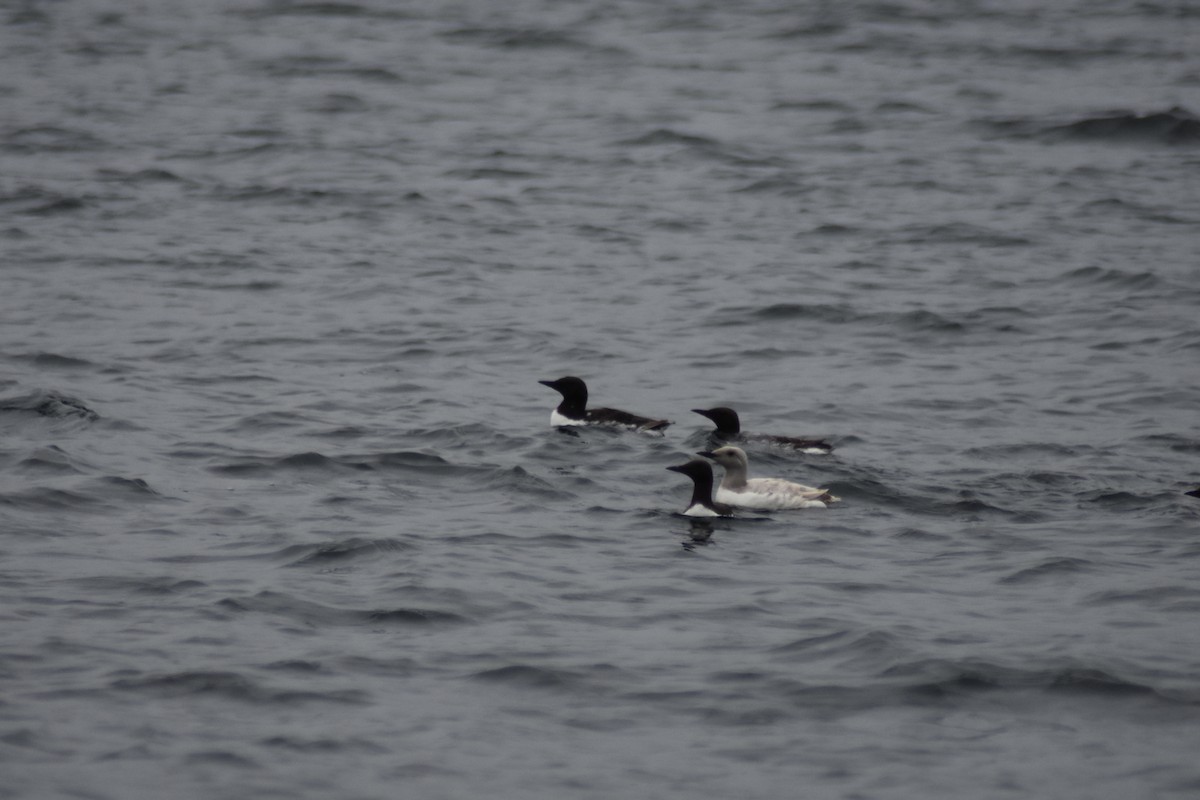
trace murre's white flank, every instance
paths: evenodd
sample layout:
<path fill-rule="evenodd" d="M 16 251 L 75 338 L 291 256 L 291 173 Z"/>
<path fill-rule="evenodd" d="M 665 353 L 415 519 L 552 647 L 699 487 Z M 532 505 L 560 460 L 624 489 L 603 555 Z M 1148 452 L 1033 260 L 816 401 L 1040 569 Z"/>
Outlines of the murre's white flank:
<path fill-rule="evenodd" d="M 621 410 L 609 408 L 587 408 L 588 390 L 584 381 L 578 377 L 566 376 L 553 381 L 543 380 L 538 382 L 557 390 L 562 396 L 562 402 L 551 412 L 551 425 L 556 427 L 580 425 L 602 425 L 631 428 L 635 430 L 661 432 L 672 423 L 668 420 L 644 417 Z"/>
<path fill-rule="evenodd" d="M 791 437 L 768 434 L 748 433 L 742 431 L 739 417 L 736 411 L 728 407 L 716 407 L 709 409 L 692 409 L 693 412 L 709 418 L 716 426 L 712 434 L 713 438 L 722 442 L 759 442 L 792 449 L 808 454 L 828 454 L 833 450 L 832 445 L 822 439 L 809 437 Z"/>
<path fill-rule="evenodd" d="M 705 451 L 697 454 L 713 460 L 724 468 L 725 474 L 715 494 L 716 501 L 740 507 L 768 510 L 815 508 L 825 508 L 828 504 L 840 500 L 827 490 L 776 478 L 748 478 L 748 460 L 744 450 L 734 446 L 724 446 L 713 451 Z"/>
<path fill-rule="evenodd" d="M 684 474 L 693 480 L 693 493 L 688 506 L 681 514 L 693 517 L 725 517 L 732 516 L 734 510 L 727 504 L 714 501 L 712 495 L 714 478 L 712 469 L 708 462 L 698 459 L 693 459 L 684 464 L 666 467 L 666 469 Z"/>

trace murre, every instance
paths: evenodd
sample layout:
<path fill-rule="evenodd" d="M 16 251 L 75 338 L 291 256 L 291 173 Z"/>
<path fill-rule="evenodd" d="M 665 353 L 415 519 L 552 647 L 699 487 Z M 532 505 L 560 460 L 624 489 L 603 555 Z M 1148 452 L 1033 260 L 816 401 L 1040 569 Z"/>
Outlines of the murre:
<path fill-rule="evenodd" d="M 713 451 L 704 451 L 697 454 L 710 459 L 724 467 L 725 473 L 715 495 L 718 502 L 746 508 L 769 510 L 812 508 L 825 508 L 828 504 L 840 500 L 827 490 L 776 478 L 748 478 L 748 458 L 742 449 L 734 446 L 724 446 Z"/>
<path fill-rule="evenodd" d="M 713 500 L 712 494 L 714 478 L 712 469 L 708 462 L 698 459 L 693 459 L 684 464 L 671 466 L 665 469 L 687 475 L 693 482 L 693 492 L 689 505 L 681 514 L 693 517 L 732 517 L 733 509 L 730 505 Z"/>
<path fill-rule="evenodd" d="M 644 431 L 661 432 L 672 423 L 668 420 L 648 418 L 617 409 L 605 408 L 587 408 L 588 390 L 584 381 L 578 377 L 566 376 L 553 381 L 541 380 L 540 383 L 556 390 L 562 395 L 562 401 L 551 413 L 551 426 L 602 425 L 626 427 Z"/>
<path fill-rule="evenodd" d="M 716 407 L 709 409 L 691 409 L 696 413 L 709 418 L 716 426 L 712 434 L 715 439 L 726 442 L 742 441 L 747 442 L 760 442 L 793 449 L 810 454 L 826 454 L 832 451 L 832 445 L 822 439 L 816 438 L 791 437 L 766 434 L 742 433 L 738 413 L 729 407 Z"/>

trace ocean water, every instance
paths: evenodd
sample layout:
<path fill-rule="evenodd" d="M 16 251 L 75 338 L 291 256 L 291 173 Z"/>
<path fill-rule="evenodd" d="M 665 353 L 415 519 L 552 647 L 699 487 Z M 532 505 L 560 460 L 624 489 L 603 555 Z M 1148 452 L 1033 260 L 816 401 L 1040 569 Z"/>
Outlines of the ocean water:
<path fill-rule="evenodd" d="M 1200 795 L 1200 500 L 1184 493 L 1200 485 L 1200 118 L 1200 13 L 1186 2 L 1050 2 L 385 2 L 25 0 L 0 9 L 0 798 L 976 798 L 1183 799 Z M 703 525 L 680 516 L 691 487 L 667 467 L 708 446 L 707 421 L 689 409 L 733 405 L 749 430 L 829 438 L 829 457 L 750 447 L 751 472 L 827 486 L 844 499 L 831 510 L 749 513 Z M 675 420 L 664 436 L 548 426 L 557 397 L 537 380 L 582 375 L 596 403 Z"/>

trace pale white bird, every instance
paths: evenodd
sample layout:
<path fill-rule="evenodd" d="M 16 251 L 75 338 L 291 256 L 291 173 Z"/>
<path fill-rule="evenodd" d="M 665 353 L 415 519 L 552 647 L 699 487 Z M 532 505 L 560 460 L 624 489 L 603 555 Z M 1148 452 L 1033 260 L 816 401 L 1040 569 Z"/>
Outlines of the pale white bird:
<path fill-rule="evenodd" d="M 827 490 L 776 478 L 748 478 L 748 459 L 743 449 L 733 446 L 724 446 L 712 451 L 703 451 L 697 454 L 713 460 L 724 468 L 724 477 L 714 493 L 714 499 L 718 502 L 740 507 L 767 510 L 822 508 L 840 500 Z"/>

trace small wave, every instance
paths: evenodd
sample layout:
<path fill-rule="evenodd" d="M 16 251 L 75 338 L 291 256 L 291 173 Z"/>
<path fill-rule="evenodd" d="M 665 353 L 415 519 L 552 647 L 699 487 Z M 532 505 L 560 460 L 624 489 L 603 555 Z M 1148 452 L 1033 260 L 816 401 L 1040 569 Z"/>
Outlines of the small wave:
<path fill-rule="evenodd" d="M 31 475 L 47 474 L 60 475 L 73 475 L 82 474 L 86 471 L 79 462 L 56 445 L 51 445 L 44 447 L 38 448 L 20 460 L 16 465 L 16 472 Z"/>
<path fill-rule="evenodd" d="M 229 768 L 256 769 L 261 767 L 260 763 L 242 754 L 227 750 L 211 749 L 205 749 L 187 753 L 184 759 L 184 763 L 190 765 L 213 766 L 221 768 Z"/>
<path fill-rule="evenodd" d="M 288 206 L 310 207 L 319 205 L 348 206 L 358 206 L 364 199 L 358 194 L 322 188 L 291 186 L 273 186 L 257 184 L 250 185 L 224 187 L 214 192 L 213 196 L 221 200 L 237 203 L 262 204 L 277 203 Z"/>
<path fill-rule="evenodd" d="M 1052 691 L 1106 695 L 1160 695 L 1155 689 L 1149 686 L 1125 680 L 1098 669 L 1080 668 L 1071 668 L 1052 674 L 1048 686 Z"/>
<path fill-rule="evenodd" d="M 516 664 L 474 673 L 470 677 L 474 680 L 496 683 L 525 688 L 544 689 L 559 689 L 572 687 L 579 682 L 580 676 L 569 671 L 522 664 Z"/>
<path fill-rule="evenodd" d="M 274 78 L 323 77 L 336 76 L 389 84 L 405 82 L 404 78 L 389 68 L 377 65 L 360 65 L 337 58 L 317 56 L 287 56 L 258 63 L 258 68 L 267 75 Z"/>
<path fill-rule="evenodd" d="M 992 445 L 970 448 L 964 451 L 964 455 L 976 460 L 994 461 L 999 460 L 1012 460 L 1026 462 L 1036 457 L 1065 458 L 1074 458 L 1091 451 L 1091 447 L 1079 447 L 1047 442 L 1025 442 L 999 445 Z"/>
<path fill-rule="evenodd" d="M 937 112 L 926 106 L 914 102 L 899 100 L 887 100 L 879 103 L 874 107 L 873 112 L 879 114 L 913 113 L 926 114 L 933 114 Z"/>
<path fill-rule="evenodd" d="M 711 138 L 693 134 L 687 134 L 666 128 L 659 128 L 637 137 L 619 141 L 617 145 L 629 147 L 647 147 L 667 145 L 683 145 L 688 147 L 707 148 L 719 147 L 719 142 Z"/>
<path fill-rule="evenodd" d="M 658 148 L 669 158 L 681 154 L 685 157 L 692 157 L 708 162 L 713 162 L 745 168 L 772 168 L 778 170 L 788 169 L 791 165 L 775 154 L 760 154 L 749 152 L 738 146 L 705 136 L 684 133 L 661 127 L 640 136 L 618 141 L 616 146 L 632 148 Z M 698 218 L 685 222 L 677 218 L 661 218 L 657 224 L 668 229 L 673 225 L 680 225 L 675 229 L 686 230 L 708 229 L 707 222 Z"/>
<path fill-rule="evenodd" d="M 1064 283 L 1097 286 L 1110 286 L 1125 289 L 1147 289 L 1160 285 L 1161 279 L 1150 271 L 1132 271 L 1092 266 L 1088 266 L 1068 271 L 1059 276 L 1057 280 Z"/>
<path fill-rule="evenodd" d="M 1054 493 L 1063 494 L 1083 491 L 1092 485 L 1092 479 L 1088 476 L 1065 472 L 1059 472 L 1044 470 L 1035 470 L 1027 472 L 1007 472 L 979 479 L 976 485 L 989 491 L 1008 495 L 1025 496 L 1032 494 L 1040 494 Z"/>
<path fill-rule="evenodd" d="M 892 662 L 900 655 L 906 652 L 896 637 L 883 631 L 873 631 L 856 635 L 848 631 L 839 631 L 834 633 L 807 637 L 771 649 L 773 655 L 786 657 L 790 660 L 797 658 L 806 661 L 827 658 L 834 658 L 851 662 L 874 661 Z"/>
<path fill-rule="evenodd" d="M 919 542 L 923 541 L 936 542 L 940 542 L 951 541 L 953 537 L 946 534 L 936 533 L 919 528 L 906 527 L 891 534 L 894 538 L 911 540 Z"/>
<path fill-rule="evenodd" d="M 776 303 L 757 309 L 747 315 L 744 309 L 732 309 L 714 316 L 723 317 L 716 324 L 748 324 L 747 316 L 767 321 L 799 319 L 838 324 L 853 321 L 861 317 L 849 305 L 787 303 Z"/>
<path fill-rule="evenodd" d="M 453 169 L 443 173 L 448 177 L 469 181 L 478 180 L 504 181 L 511 180 L 526 181 L 540 177 L 537 173 L 524 170 L 507 169 L 496 167 L 478 167 L 476 168 L 467 168 Z"/>
<path fill-rule="evenodd" d="M 386 748 L 364 739 L 354 737 L 346 739 L 339 739 L 326 737 L 312 738 L 302 738 L 297 736 L 279 735 L 259 740 L 260 744 L 267 747 L 299 753 L 324 755 L 333 754 L 358 753 L 372 755 L 383 755 L 391 751 Z"/>
<path fill-rule="evenodd" d="M 496 490 L 506 495 L 521 493 L 545 499 L 567 499 L 576 496 L 571 492 L 566 491 L 530 473 L 521 466 L 515 466 L 508 468 L 497 468 L 486 480 L 484 485 L 490 489 Z"/>
<path fill-rule="evenodd" d="M 965 223 L 948 223 L 950 224 L 912 226 L 904 229 L 906 241 L 919 244 L 970 244 L 979 246 L 1000 248 L 1023 247 L 1033 244 L 1032 240 L 1025 237 Z"/>
<path fill-rule="evenodd" d="M 773 177 L 756 180 L 734 190 L 735 193 L 775 195 L 785 197 L 790 197 L 808 194 L 814 191 L 813 187 L 799 177 L 779 175 Z"/>
<path fill-rule="evenodd" d="M 772 107 L 773 110 L 789 110 L 846 114 L 853 113 L 854 109 L 851 105 L 839 100 L 822 98 L 810 100 L 785 100 L 776 102 Z"/>
<path fill-rule="evenodd" d="M 351 673 L 389 677 L 410 677 L 418 671 L 418 664 L 414 659 L 405 657 L 386 658 L 364 655 L 345 655 L 337 660 L 338 666 Z"/>
<path fill-rule="evenodd" d="M 367 694 L 361 690 L 318 691 L 303 691 L 268 687 L 234 671 L 184 671 L 180 672 L 131 678 L 121 678 L 112 682 L 112 687 L 119 690 L 151 694 L 160 697 L 210 696 L 257 704 L 292 704 L 312 702 L 329 702 L 341 704 L 361 704 L 367 701 Z"/>
<path fill-rule="evenodd" d="M 286 660 L 271 662 L 263 665 L 263 669 L 299 674 L 309 675 L 322 673 L 324 670 L 320 662 L 300 659 L 290 659 Z"/>
<path fill-rule="evenodd" d="M 0 399 L 0 412 L 28 412 L 51 418 L 74 418 L 92 421 L 99 419 L 99 414 L 88 407 L 83 401 L 71 396 L 52 391 L 40 391 L 14 397 Z"/>
<path fill-rule="evenodd" d="M 862 235 L 863 229 L 857 226 L 835 223 L 822 223 L 811 229 L 810 235 L 830 237 L 854 237 Z M 879 264 L 875 263 L 855 260 L 838 264 L 838 270 L 848 269 L 879 268 Z"/>
<path fill-rule="evenodd" d="M 128 505 L 169 500 L 149 486 L 147 482 L 139 478 L 126 478 L 118 476 L 102 476 L 89 479 L 81 484 L 67 488 L 48 486 L 33 487 L 14 492 L 0 493 L 0 504 L 28 510 L 53 510 L 89 513 Z"/>
<path fill-rule="evenodd" d="M 95 367 L 94 363 L 85 359 L 48 352 L 37 352 L 9 356 L 14 360 L 29 364 L 40 368 L 55 369 L 78 369 Z"/>
<path fill-rule="evenodd" d="M 331 457 L 312 450 L 281 457 L 243 457 L 235 459 L 230 463 L 212 465 L 207 468 L 212 472 L 231 476 L 250 477 L 274 474 L 280 471 L 321 472 L 334 472 L 372 470 L 373 466 L 369 463 L 354 457 Z"/>
<path fill-rule="evenodd" d="M 1108 220 L 1118 217 L 1127 220 L 1131 219 L 1167 225 L 1186 225 L 1193 226 L 1197 224 L 1197 219 L 1184 208 L 1133 202 L 1127 199 L 1118 197 L 1107 197 L 1083 203 L 1078 209 L 1078 215 L 1083 218 L 1092 218 Z"/>
<path fill-rule="evenodd" d="M 332 92 L 309 104 L 309 108 L 314 112 L 321 114 L 355 114 L 367 112 L 372 108 L 371 104 L 360 96 L 356 94 L 344 92 Z"/>
<path fill-rule="evenodd" d="M 24 154 L 50 152 L 60 153 L 65 152 L 84 152 L 97 150 L 106 146 L 104 142 L 92 134 L 77 130 L 53 126 L 36 126 L 18 129 L 7 134 L 0 141 L 0 150 Z"/>
<path fill-rule="evenodd" d="M 464 27 L 442 33 L 441 38 L 451 42 L 468 42 L 505 50 L 529 50 L 562 49 L 577 51 L 596 49 L 593 45 L 565 31 L 543 28 L 475 27 Z"/>
<path fill-rule="evenodd" d="M 938 495 L 930 495 L 915 491 L 900 494 L 890 501 L 891 504 L 918 514 L 940 517 L 958 517 L 976 521 L 986 516 L 1000 516 L 1012 519 L 1035 519 L 1023 510 L 1002 507 L 988 502 L 971 490 L 962 489 L 956 492 L 957 497 L 937 496 L 946 494 L 947 490 L 937 487 Z"/>
<path fill-rule="evenodd" d="M 162 563 L 183 564 L 211 563 L 229 561 L 261 561 L 268 562 L 285 561 L 308 549 L 301 545 L 294 545 L 283 548 L 247 553 L 238 552 L 217 554 L 205 553 L 188 553 L 166 556 L 151 557 L 149 560 Z M 257 520 L 266 523 L 267 518 L 251 516 L 242 509 L 233 507 L 210 509 L 211 516 L 221 522 L 233 520 L 243 523 L 249 520 Z M 228 550 L 240 550 L 242 545 L 230 545 Z"/>
<path fill-rule="evenodd" d="M 1047 579 L 1058 581 L 1064 576 L 1089 571 L 1093 564 L 1088 560 L 1066 557 L 1049 558 L 1035 566 L 1019 570 L 1004 577 L 998 581 L 1003 584 L 1022 584 L 1031 583 Z"/>
<path fill-rule="evenodd" d="M 380 467 L 394 469 L 417 469 L 421 470 L 451 468 L 452 466 L 445 458 L 433 454 L 415 451 L 396 451 L 378 455 L 375 460 Z"/>
<path fill-rule="evenodd" d="M 242 418 L 231 424 L 222 428 L 222 432 L 235 434 L 244 433 L 251 433 L 301 427 L 312 422 L 312 419 L 292 412 L 273 411 L 257 413 Z M 273 379 L 262 377 L 261 380 L 273 383 Z"/>
<path fill-rule="evenodd" d="M 111 495 L 115 491 L 125 495 L 143 498 L 158 498 L 163 497 L 142 478 L 126 478 L 119 476 L 105 476 L 97 479 L 107 494 Z"/>
<path fill-rule="evenodd" d="M 51 216 L 61 214 L 71 214 L 87 208 L 88 204 L 83 198 L 56 194 L 48 194 L 43 196 L 36 201 L 27 205 L 17 212 L 29 216 Z"/>
<path fill-rule="evenodd" d="M 366 618 L 370 623 L 425 624 L 465 621 L 463 617 L 447 612 L 422 609 L 401 608 L 395 609 L 378 610 L 367 612 Z"/>
<path fill-rule="evenodd" d="M 1015 320 L 1029 318 L 1029 314 L 1019 309 L 994 308 L 988 307 L 952 316 L 948 313 L 922 308 L 905 311 L 860 311 L 848 304 L 814 304 L 785 302 L 772 304 L 754 309 L 744 307 L 726 308 L 713 314 L 714 324 L 727 326 L 751 325 L 758 321 L 776 322 L 787 321 L 798 321 L 833 325 L 860 324 L 887 330 L 890 335 L 898 331 L 917 335 L 940 334 L 959 334 L 980 331 L 991 333 L 1010 333 L 1022 330 Z"/>
<path fill-rule="evenodd" d="M 1018 139 L 1038 139 L 1049 142 L 1082 141 L 1119 144 L 1123 143 L 1138 144 L 1192 145 L 1200 141 L 1200 119 L 1185 109 L 1176 107 L 1160 112 L 1142 113 L 1118 111 L 1065 123 L 1048 124 L 1046 120 L 1024 117 L 981 119 L 977 124 L 999 136 Z"/>
<path fill-rule="evenodd" d="M 159 596 L 182 594 L 208 586 L 204 582 L 188 579 L 182 579 L 170 576 L 148 577 L 106 576 L 96 576 L 69 580 L 70 582 L 84 589 L 96 592 L 130 593 L 142 595 Z"/>
<path fill-rule="evenodd" d="M 325 2 L 317 0 L 313 2 L 267 2 L 258 7 L 230 13 L 239 13 L 246 17 L 255 19 L 262 18 L 295 16 L 299 17 L 362 18 L 388 20 L 403 20 L 410 19 L 411 15 L 398 9 L 375 8 L 357 3 L 329 0 Z"/>
<path fill-rule="evenodd" d="M 1056 693 L 1089 694 L 1111 697 L 1138 695 L 1152 696 L 1169 701 L 1176 700 L 1148 685 L 1122 678 L 1103 670 L 1080 666 L 1050 667 L 1042 669 L 1026 669 L 1006 667 L 980 660 L 955 661 L 939 659 L 929 659 L 892 666 L 880 675 L 890 681 L 899 681 L 908 695 L 914 699 L 939 701 L 945 698 L 962 694 L 1004 690 L 1030 690 Z"/>
<path fill-rule="evenodd" d="M 337 459 L 333 459 L 315 451 L 309 451 L 281 458 L 274 462 L 276 466 L 303 469 L 326 469 L 334 467 L 339 463 Z"/>
<path fill-rule="evenodd" d="M 1165 613 L 1173 613 L 1193 615 L 1200 610 L 1200 590 L 1182 586 L 1162 586 L 1136 590 L 1116 590 L 1097 593 L 1087 598 L 1087 602 L 1099 605 L 1110 605 L 1130 603 L 1142 608 L 1153 608 Z"/>
<path fill-rule="evenodd" d="M 1114 511 L 1130 512 L 1147 510 L 1160 504 L 1162 500 L 1162 495 L 1159 491 L 1152 494 L 1143 495 L 1123 490 L 1101 490 L 1082 493 L 1081 498 L 1084 503 L 1094 503 Z"/>
<path fill-rule="evenodd" d="M 312 545 L 297 545 L 284 549 L 283 554 L 289 558 L 302 553 L 301 557 L 289 562 L 286 567 L 323 567 L 359 558 L 412 549 L 411 545 L 395 539 L 373 539 L 357 537 L 347 539 L 335 540 Z"/>
<path fill-rule="evenodd" d="M 461 464 L 452 462 L 438 455 L 419 451 L 397 451 L 387 453 L 348 457 L 352 462 L 363 465 L 367 468 L 390 472 L 410 473 L 417 472 L 427 475 L 439 475 L 448 478 L 462 478 L 527 488 L 534 487 L 540 480 L 518 468 L 508 468 L 486 463 Z M 551 488 L 542 483 L 542 488 Z"/>
<path fill-rule="evenodd" d="M 1175 452 L 1194 454 L 1200 454 L 1200 439 L 1172 433 L 1156 434 L 1137 438 L 1138 440 L 1165 446 Z"/>
<path fill-rule="evenodd" d="M 32 511 L 74 511 L 84 513 L 93 513 L 100 509 L 109 507 L 107 503 L 98 498 L 82 492 L 50 487 L 36 487 L 14 492 L 0 492 L 0 505 L 6 505 L 14 508 Z"/>
<path fill-rule="evenodd" d="M 929 331 L 958 333 L 966 330 L 967 326 L 963 323 L 928 309 L 917 309 L 912 311 L 890 314 L 875 315 L 877 320 L 887 322 L 894 322 L 898 327 L 912 331 L 923 332 Z"/>
<path fill-rule="evenodd" d="M 335 626 L 410 625 L 449 624 L 467 622 L 467 618 L 456 613 L 434 609 L 415 608 L 351 609 L 328 606 L 311 601 L 304 601 L 281 592 L 263 591 L 251 597 L 243 598 L 227 598 L 218 602 L 219 607 L 238 612 L 251 612 L 272 614 L 290 619 L 310 627 L 326 625 Z"/>
<path fill-rule="evenodd" d="M 798 24 L 792 24 L 772 29 L 767 38 L 779 39 L 816 38 L 826 39 L 842 33 L 849 27 L 846 22 L 830 18 L 825 14 L 815 14 L 814 18 Z"/>
<path fill-rule="evenodd" d="M 973 325 L 984 325 L 989 330 L 1002 333 L 1019 332 L 1026 332 L 1020 321 L 1037 320 L 1039 316 L 1026 309 L 1014 306 L 987 306 L 968 312 L 964 317 Z"/>
<path fill-rule="evenodd" d="M 185 179 L 173 172 L 160 168 L 148 168 L 130 171 L 108 168 L 98 169 L 98 174 L 101 179 L 112 182 L 133 184 L 148 183 L 174 183 L 185 182 Z"/>
<path fill-rule="evenodd" d="M 1200 118 L 1182 108 L 1176 107 L 1165 111 L 1142 114 L 1131 112 L 1116 112 L 1106 115 L 1086 118 L 1063 125 L 1049 127 L 1045 131 L 1048 135 L 1072 139 L 1114 142 L 1147 142 L 1179 145 L 1200 143 Z"/>

